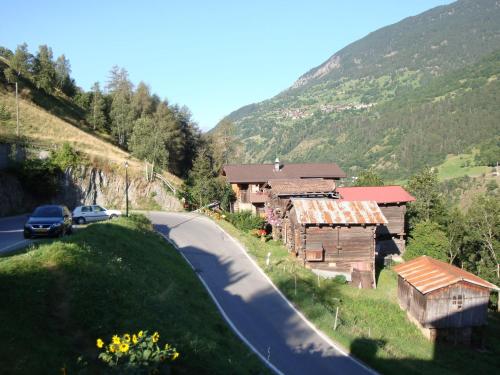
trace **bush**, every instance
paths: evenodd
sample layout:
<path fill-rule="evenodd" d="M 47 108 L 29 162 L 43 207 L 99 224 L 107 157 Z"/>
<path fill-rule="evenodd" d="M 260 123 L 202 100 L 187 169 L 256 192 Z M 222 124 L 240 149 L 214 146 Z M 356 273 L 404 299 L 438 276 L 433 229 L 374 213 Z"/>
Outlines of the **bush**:
<path fill-rule="evenodd" d="M 448 261 L 448 251 L 450 247 L 450 243 L 445 233 L 439 224 L 431 221 L 423 221 L 416 224 L 415 228 L 412 232 L 409 244 L 404 255 L 404 260 L 410 260 L 419 256 L 426 255 L 442 261 Z"/>
<path fill-rule="evenodd" d="M 262 229 L 264 225 L 265 221 L 264 219 L 260 217 L 255 215 L 250 211 L 243 211 L 235 213 L 226 213 L 226 219 L 237 228 L 241 230 L 248 231 L 258 229 Z"/>
<path fill-rule="evenodd" d="M 56 150 L 51 152 L 50 158 L 51 162 L 62 170 L 64 170 L 69 167 L 75 167 L 78 165 L 82 164 L 82 158 L 80 154 L 75 150 L 72 147 L 68 142 L 64 142 L 62 146 Z"/>

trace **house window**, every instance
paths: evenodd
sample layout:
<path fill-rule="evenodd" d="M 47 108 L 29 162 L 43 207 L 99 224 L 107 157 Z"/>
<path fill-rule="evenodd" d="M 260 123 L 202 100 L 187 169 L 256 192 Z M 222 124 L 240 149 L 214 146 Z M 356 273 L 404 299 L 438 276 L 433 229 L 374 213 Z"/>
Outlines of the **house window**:
<path fill-rule="evenodd" d="M 463 304 L 464 300 L 464 296 L 462 295 L 456 295 L 452 297 L 452 306 L 456 308 L 458 310 L 462 309 Z"/>

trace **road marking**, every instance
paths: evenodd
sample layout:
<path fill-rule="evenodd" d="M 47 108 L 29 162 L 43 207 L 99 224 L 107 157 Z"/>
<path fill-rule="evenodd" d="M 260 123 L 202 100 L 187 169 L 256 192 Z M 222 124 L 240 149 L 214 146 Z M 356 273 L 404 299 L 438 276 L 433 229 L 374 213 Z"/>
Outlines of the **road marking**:
<path fill-rule="evenodd" d="M 23 229 L 19 229 L 17 230 L 12 230 L 0 231 L 0 233 L 17 233 L 25 231 Z"/>
<path fill-rule="evenodd" d="M 195 273 L 198 277 L 217 307 L 219 311 L 231 328 L 237 335 L 271 370 L 280 375 L 285 375 L 276 367 L 264 356 L 254 347 L 238 329 L 225 312 L 222 307 L 219 303 L 215 296 L 210 289 L 208 285 L 202 277 L 198 271 L 197 273 L 194 266 L 178 247 L 176 243 L 164 234 L 160 232 L 157 232 L 168 242 L 176 249 L 185 260 Z"/>

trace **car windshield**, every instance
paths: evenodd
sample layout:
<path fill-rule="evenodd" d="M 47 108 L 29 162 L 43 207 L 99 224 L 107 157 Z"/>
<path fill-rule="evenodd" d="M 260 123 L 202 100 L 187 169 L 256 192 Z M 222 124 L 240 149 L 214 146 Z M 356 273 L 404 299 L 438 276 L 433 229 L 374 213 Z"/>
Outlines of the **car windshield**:
<path fill-rule="evenodd" d="M 37 207 L 31 216 L 34 217 L 62 217 L 62 211 L 60 207 L 54 206 L 49 206 L 45 207 Z"/>

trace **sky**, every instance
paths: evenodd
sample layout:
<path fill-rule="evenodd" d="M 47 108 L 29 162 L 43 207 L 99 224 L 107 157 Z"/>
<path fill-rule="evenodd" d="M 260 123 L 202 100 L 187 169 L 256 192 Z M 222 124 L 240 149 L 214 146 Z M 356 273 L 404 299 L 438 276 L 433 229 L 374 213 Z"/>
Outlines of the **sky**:
<path fill-rule="evenodd" d="M 39 45 L 46 44 L 52 48 L 55 57 L 64 54 L 71 62 L 72 76 L 80 87 L 88 91 L 96 80 L 105 86 L 111 66 L 116 65 L 126 68 L 134 85 L 143 81 L 151 87 L 151 91 L 170 102 L 189 107 L 195 120 L 204 131 L 210 129 L 225 116 L 242 106 L 268 99 L 292 85 L 299 76 L 319 65 L 340 49 L 377 29 L 436 6 L 451 3 L 444 0 L 364 0 L 304 0 L 202 1 L 98 0 L 76 1 L 3 0 L 0 27 L 0 45 L 14 50 L 19 43 L 27 42 L 30 52 L 35 53 Z"/>

